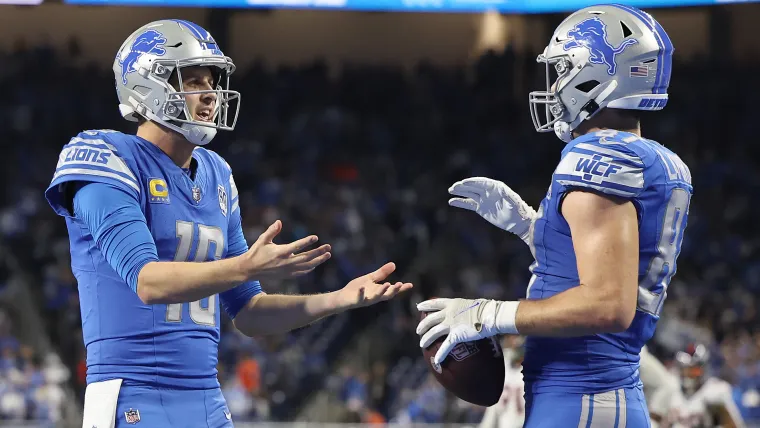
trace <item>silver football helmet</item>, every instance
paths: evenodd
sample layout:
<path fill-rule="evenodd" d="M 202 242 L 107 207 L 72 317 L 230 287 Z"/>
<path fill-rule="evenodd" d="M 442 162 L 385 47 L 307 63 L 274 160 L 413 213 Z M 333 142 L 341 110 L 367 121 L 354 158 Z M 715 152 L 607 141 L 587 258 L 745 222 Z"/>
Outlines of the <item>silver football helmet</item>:
<path fill-rule="evenodd" d="M 235 66 L 229 57 L 224 56 L 215 41 L 206 30 L 194 23 L 182 20 L 159 20 L 141 27 L 128 37 L 119 50 L 113 64 L 120 112 L 125 119 L 138 122 L 138 115 L 164 126 L 181 134 L 192 144 L 205 145 L 215 137 L 217 130 L 234 130 L 240 107 L 240 93 L 229 90 L 229 76 L 235 71 Z M 216 89 L 200 91 L 183 91 L 182 68 L 193 66 L 209 66 L 214 72 Z M 185 99 L 188 94 L 213 94 L 217 97 L 211 122 L 194 120 Z M 176 88 L 169 82 L 175 72 L 178 84 Z M 230 101 L 235 101 L 234 109 Z"/>
<path fill-rule="evenodd" d="M 561 140 L 568 142 L 572 139 L 572 130 L 604 108 L 647 110 L 661 110 L 668 101 L 667 89 L 670 82 L 673 46 L 664 29 L 648 14 L 634 7 L 619 5 L 604 5 L 585 8 L 574 13 L 564 20 L 555 31 L 549 44 L 536 61 L 546 65 L 546 90 L 530 92 L 529 99 L 532 119 L 537 132 L 554 131 Z"/>

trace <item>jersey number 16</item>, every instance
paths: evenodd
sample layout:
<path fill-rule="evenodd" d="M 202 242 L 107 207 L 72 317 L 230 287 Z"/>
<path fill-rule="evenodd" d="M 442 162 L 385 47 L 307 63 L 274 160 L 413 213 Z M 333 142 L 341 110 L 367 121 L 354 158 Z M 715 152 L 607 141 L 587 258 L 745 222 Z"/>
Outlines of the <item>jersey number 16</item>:
<path fill-rule="evenodd" d="M 220 228 L 198 224 L 198 242 L 194 257 L 192 261 L 197 262 L 203 262 L 209 260 L 216 260 L 221 258 L 224 246 L 224 234 Z M 176 236 L 180 240 L 173 260 L 177 262 L 187 262 L 189 258 L 195 232 L 195 223 L 177 220 L 176 225 Z M 215 326 L 216 312 L 216 295 L 208 297 L 208 304 L 206 308 L 202 307 L 200 300 L 188 303 L 190 317 L 194 324 Z M 167 304 L 166 321 L 171 322 L 182 322 L 182 303 Z M 209 254 L 212 242 L 214 245 L 214 255 Z"/>

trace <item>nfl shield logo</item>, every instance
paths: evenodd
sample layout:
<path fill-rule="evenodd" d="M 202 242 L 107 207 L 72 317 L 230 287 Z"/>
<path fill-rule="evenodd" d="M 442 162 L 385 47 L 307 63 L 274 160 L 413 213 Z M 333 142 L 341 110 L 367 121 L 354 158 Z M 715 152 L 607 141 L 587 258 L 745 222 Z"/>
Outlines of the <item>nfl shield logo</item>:
<path fill-rule="evenodd" d="M 201 191 L 199 187 L 193 187 L 192 192 L 192 196 L 193 200 L 197 203 L 199 203 L 201 199 Z"/>
<path fill-rule="evenodd" d="M 221 211 L 224 216 L 227 216 L 228 204 L 228 200 L 226 191 L 222 185 L 220 184 L 218 187 L 218 195 L 219 203 Z"/>
<path fill-rule="evenodd" d="M 471 356 L 479 352 L 478 346 L 471 342 L 463 342 L 455 346 L 450 354 L 456 361 L 462 361 Z"/>
<path fill-rule="evenodd" d="M 126 422 L 130 424 L 135 424 L 139 422 L 140 420 L 140 415 L 138 410 L 129 408 L 129 410 L 125 412 L 125 414 Z"/>

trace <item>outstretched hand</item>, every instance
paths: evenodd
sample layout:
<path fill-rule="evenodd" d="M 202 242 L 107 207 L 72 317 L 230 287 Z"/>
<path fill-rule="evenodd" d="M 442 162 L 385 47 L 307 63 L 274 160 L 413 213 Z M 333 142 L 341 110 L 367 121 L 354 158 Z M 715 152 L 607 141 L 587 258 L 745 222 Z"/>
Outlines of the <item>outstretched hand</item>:
<path fill-rule="evenodd" d="M 379 302 L 386 301 L 405 291 L 409 290 L 414 286 L 410 283 L 397 282 L 393 284 L 384 281 L 389 275 L 395 271 L 396 267 L 395 263 L 389 262 L 384 265 L 375 271 L 357 278 L 351 281 L 342 289 L 338 291 L 339 307 L 346 309 L 350 309 L 369 306 Z"/>
<path fill-rule="evenodd" d="M 449 189 L 449 193 L 457 197 L 449 199 L 449 205 L 455 207 L 473 211 L 492 224 L 506 231 L 513 233 L 528 243 L 531 226 L 538 216 L 535 210 L 523 201 L 521 197 L 508 186 L 500 181 L 484 177 L 471 177 L 454 183 Z"/>
<path fill-rule="evenodd" d="M 244 270 L 248 279 L 265 280 L 291 278 L 308 274 L 331 257 L 330 244 L 325 244 L 317 248 L 308 251 L 302 252 L 307 247 L 317 242 L 318 238 L 315 234 L 287 244 L 278 245 L 272 242 L 282 229 L 282 222 L 278 219 L 265 231 L 259 237 L 245 254 L 241 256 Z"/>

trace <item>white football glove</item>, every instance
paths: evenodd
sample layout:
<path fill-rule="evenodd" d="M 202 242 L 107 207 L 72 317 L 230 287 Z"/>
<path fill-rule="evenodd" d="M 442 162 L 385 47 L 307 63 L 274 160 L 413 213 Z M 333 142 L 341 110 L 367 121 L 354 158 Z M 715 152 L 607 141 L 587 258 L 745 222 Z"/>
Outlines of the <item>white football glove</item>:
<path fill-rule="evenodd" d="M 521 238 L 524 242 L 528 243 L 530 229 L 537 216 L 536 211 L 520 198 L 521 197 L 503 182 L 484 177 L 472 177 L 457 182 L 449 188 L 449 193 L 458 197 L 449 199 L 449 205 L 474 211 L 490 223 Z"/>
<path fill-rule="evenodd" d="M 421 336 L 420 347 L 425 349 L 441 336 L 448 335 L 441 345 L 434 358 L 434 364 L 440 364 L 454 347 L 459 343 L 475 341 L 502 333 L 517 334 L 517 330 L 514 326 L 518 302 L 506 302 L 482 299 L 478 300 L 438 298 L 421 302 L 417 305 L 417 309 L 422 312 L 429 312 L 425 318 L 421 320 L 416 329 L 416 333 Z"/>

